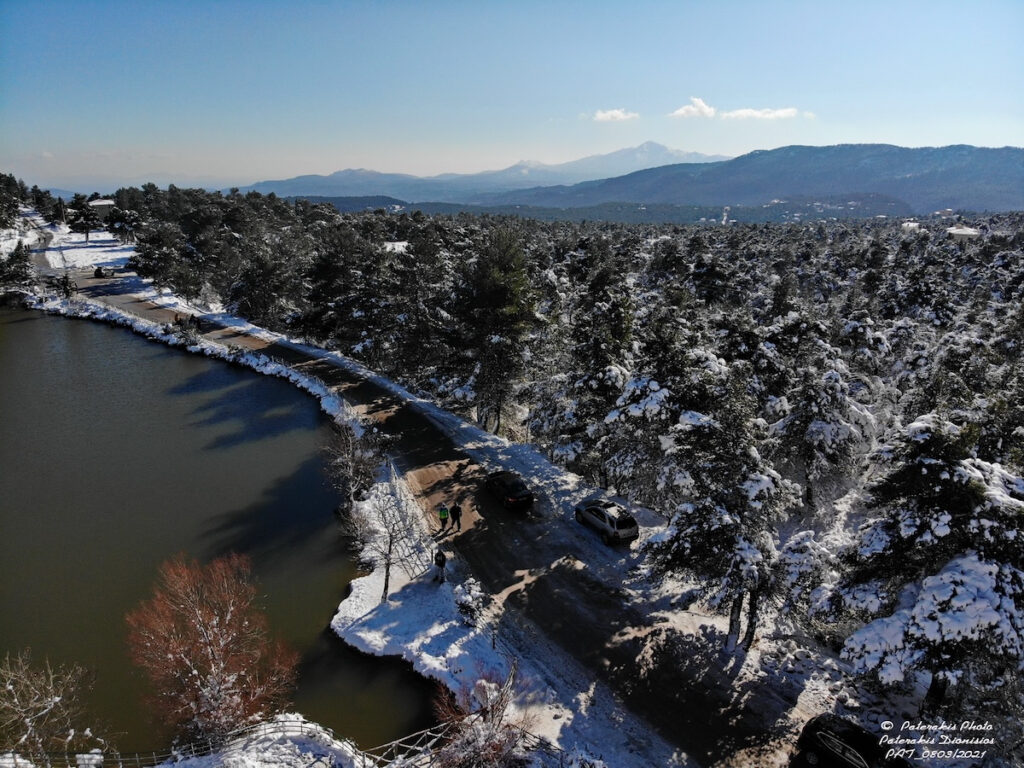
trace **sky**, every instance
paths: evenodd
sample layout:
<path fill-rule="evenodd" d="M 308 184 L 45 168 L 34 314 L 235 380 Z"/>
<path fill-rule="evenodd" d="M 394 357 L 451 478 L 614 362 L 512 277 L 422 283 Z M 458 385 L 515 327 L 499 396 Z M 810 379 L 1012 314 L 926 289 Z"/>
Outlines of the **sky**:
<path fill-rule="evenodd" d="M 219 187 L 355 168 L 420 175 L 501 169 L 522 160 L 557 163 L 654 141 L 679 150 L 731 156 L 793 144 L 886 143 L 912 147 L 963 144 L 993 147 L 1024 144 L 1024 0 L 844 0 L 649 0 L 560 2 L 556 0 L 287 0 L 145 0 L 0 0 L 0 172 L 13 173 L 31 185 L 106 190 L 147 180 Z"/>

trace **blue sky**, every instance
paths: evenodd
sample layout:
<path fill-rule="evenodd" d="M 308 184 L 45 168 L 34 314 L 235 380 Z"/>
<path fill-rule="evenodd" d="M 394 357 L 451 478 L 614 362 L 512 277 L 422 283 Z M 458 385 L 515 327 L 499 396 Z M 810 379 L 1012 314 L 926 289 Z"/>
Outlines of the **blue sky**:
<path fill-rule="evenodd" d="M 696 0 L 608 2 L 390 1 L 139 2 L 0 0 L 0 169 L 45 186 L 137 182 L 144 179 L 222 185 L 359 167 L 419 174 L 492 170 L 523 160 L 561 162 L 654 140 L 676 149 L 730 155 L 791 144 L 878 142 L 920 147 L 960 143 L 984 146 L 1024 146 L 1024 1 L 978 0 L 971 2 Z"/>

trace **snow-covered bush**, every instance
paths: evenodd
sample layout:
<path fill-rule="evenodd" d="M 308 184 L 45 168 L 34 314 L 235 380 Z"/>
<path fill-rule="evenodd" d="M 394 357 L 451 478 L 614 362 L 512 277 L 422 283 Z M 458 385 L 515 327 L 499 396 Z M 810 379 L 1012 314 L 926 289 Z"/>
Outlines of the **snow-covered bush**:
<path fill-rule="evenodd" d="M 487 595 L 476 579 L 470 577 L 454 587 L 453 592 L 454 599 L 461 617 L 466 625 L 472 627 L 477 625 L 481 614 L 486 605 Z"/>

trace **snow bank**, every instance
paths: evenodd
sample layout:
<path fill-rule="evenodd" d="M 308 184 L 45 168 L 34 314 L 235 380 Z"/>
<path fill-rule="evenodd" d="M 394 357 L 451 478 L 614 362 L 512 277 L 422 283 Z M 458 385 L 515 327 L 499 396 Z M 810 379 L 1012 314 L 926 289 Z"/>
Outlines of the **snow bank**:
<path fill-rule="evenodd" d="M 231 742 L 224 749 L 210 755 L 165 763 L 176 768 L 309 768 L 316 765 L 331 766 L 335 768 L 363 768 L 366 764 L 360 751 L 349 741 L 337 739 L 330 731 L 295 714 L 283 714 Z"/>

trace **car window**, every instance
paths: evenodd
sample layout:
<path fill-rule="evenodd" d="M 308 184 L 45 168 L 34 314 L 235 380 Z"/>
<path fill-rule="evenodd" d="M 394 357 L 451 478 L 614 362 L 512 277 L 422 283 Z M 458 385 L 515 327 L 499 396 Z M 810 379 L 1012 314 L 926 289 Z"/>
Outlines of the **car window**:
<path fill-rule="evenodd" d="M 833 752 L 843 760 L 847 764 L 856 768 L 870 768 L 862 756 L 842 741 L 832 734 L 824 731 L 818 734 L 818 738 L 822 744 Z"/>

